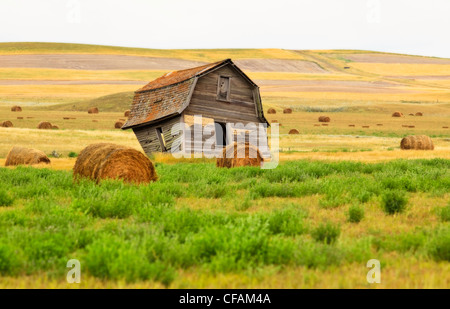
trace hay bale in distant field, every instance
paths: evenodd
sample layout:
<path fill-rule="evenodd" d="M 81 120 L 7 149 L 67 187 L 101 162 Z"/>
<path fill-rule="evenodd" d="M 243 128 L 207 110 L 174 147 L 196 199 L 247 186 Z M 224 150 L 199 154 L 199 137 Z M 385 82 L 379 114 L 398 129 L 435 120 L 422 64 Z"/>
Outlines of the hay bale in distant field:
<path fill-rule="evenodd" d="M 296 129 L 291 129 L 289 132 L 289 134 L 299 134 L 299 131 Z"/>
<path fill-rule="evenodd" d="M 448 126 L 443 126 L 442 128 L 446 129 L 450 128 Z"/>
<path fill-rule="evenodd" d="M 52 129 L 52 124 L 49 122 L 43 121 L 39 123 L 37 127 L 39 129 Z"/>
<path fill-rule="evenodd" d="M 283 113 L 286 114 L 291 114 L 292 113 L 292 109 L 291 108 L 287 108 L 283 110 Z"/>
<path fill-rule="evenodd" d="M 91 114 L 95 114 L 99 113 L 99 111 L 97 107 L 92 107 L 88 109 L 88 113 Z"/>
<path fill-rule="evenodd" d="M 408 127 L 410 125 L 402 125 L 402 127 Z"/>
<path fill-rule="evenodd" d="M 126 110 L 124 113 L 125 118 L 126 117 L 129 117 L 130 113 L 130 110 Z"/>
<path fill-rule="evenodd" d="M 63 117 L 64 120 L 69 120 L 71 118 L 69 117 Z"/>
<path fill-rule="evenodd" d="M 244 166 L 261 166 L 263 159 L 257 147 L 253 146 L 248 143 L 239 143 L 239 144 L 235 142 L 223 149 L 222 154 L 222 158 L 217 158 L 216 163 L 216 167 L 224 167 L 228 168 Z"/>
<path fill-rule="evenodd" d="M 26 117 L 27 119 L 31 119 L 35 117 Z"/>
<path fill-rule="evenodd" d="M 319 122 L 330 122 L 330 117 L 326 116 L 320 116 L 318 119 Z"/>
<path fill-rule="evenodd" d="M 383 124 L 377 124 L 377 126 L 383 126 Z"/>
<path fill-rule="evenodd" d="M 397 111 L 393 113 L 392 116 L 393 117 L 401 117 L 404 115 L 400 112 Z"/>
<path fill-rule="evenodd" d="M 52 129 L 59 129 L 59 126 L 55 125 L 52 125 Z"/>
<path fill-rule="evenodd" d="M 328 126 L 328 124 L 326 123 L 324 123 L 320 125 L 324 126 Z"/>
<path fill-rule="evenodd" d="M 320 124 L 314 124 L 314 126 L 316 126 L 320 127 Z"/>
<path fill-rule="evenodd" d="M 400 145 L 401 149 L 406 150 L 433 150 L 434 146 L 432 141 L 430 137 L 423 135 L 412 135 L 406 137 L 402 139 Z"/>
<path fill-rule="evenodd" d="M 414 114 L 412 113 L 410 113 L 409 116 L 414 116 Z"/>
<path fill-rule="evenodd" d="M 7 120 L 8 121 L 5 121 L 1 123 L 0 124 L 1 127 L 13 127 L 13 123 L 11 121 Z"/>
<path fill-rule="evenodd" d="M 13 106 L 11 109 L 12 112 L 21 112 L 22 110 L 23 109 L 19 106 Z"/>
<path fill-rule="evenodd" d="M 410 125 L 410 126 L 407 127 L 409 128 L 415 128 L 415 126 L 414 125 Z"/>
<path fill-rule="evenodd" d="M 369 128 L 369 126 L 367 125 L 363 125 L 362 128 Z"/>
<path fill-rule="evenodd" d="M 93 119 L 92 122 L 98 122 L 98 120 Z"/>
<path fill-rule="evenodd" d="M 418 112 L 414 115 L 417 116 L 423 116 L 423 113 L 422 112 Z"/>
<path fill-rule="evenodd" d="M 88 146 L 81 151 L 76 161 L 73 171 L 73 176 L 75 180 L 82 178 L 89 178 L 98 182 L 102 179 L 121 179 L 127 182 L 136 183 L 146 183 L 157 180 L 157 175 L 152 162 L 142 153 L 134 149 L 124 146 L 108 143 L 96 143 Z"/>
<path fill-rule="evenodd" d="M 26 165 L 30 165 L 42 163 L 49 164 L 50 160 L 45 154 L 45 153 L 39 150 L 35 149 L 27 148 L 17 146 L 13 146 L 9 152 L 6 158 L 5 166 Z"/>
<path fill-rule="evenodd" d="M 17 117 L 17 119 L 21 119 L 20 120 L 25 118 L 21 117 Z"/>
<path fill-rule="evenodd" d="M 118 129 L 122 128 L 122 127 L 124 123 L 119 121 L 115 123 L 115 128 Z"/>
<path fill-rule="evenodd" d="M 350 124 L 347 126 L 351 127 L 355 127 L 355 125 L 354 124 Z"/>
<path fill-rule="evenodd" d="M 276 110 L 273 108 L 269 108 L 267 112 L 269 114 L 276 114 Z"/>

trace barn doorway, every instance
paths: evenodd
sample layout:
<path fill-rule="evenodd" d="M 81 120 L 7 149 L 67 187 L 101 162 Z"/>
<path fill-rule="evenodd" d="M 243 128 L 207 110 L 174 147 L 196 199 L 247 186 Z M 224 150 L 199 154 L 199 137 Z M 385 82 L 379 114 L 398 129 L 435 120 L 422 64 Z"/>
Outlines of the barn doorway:
<path fill-rule="evenodd" d="M 226 146 L 227 144 L 227 140 L 226 123 L 216 122 L 213 124 L 215 125 L 216 143 L 216 147 L 218 148 L 222 148 Z"/>

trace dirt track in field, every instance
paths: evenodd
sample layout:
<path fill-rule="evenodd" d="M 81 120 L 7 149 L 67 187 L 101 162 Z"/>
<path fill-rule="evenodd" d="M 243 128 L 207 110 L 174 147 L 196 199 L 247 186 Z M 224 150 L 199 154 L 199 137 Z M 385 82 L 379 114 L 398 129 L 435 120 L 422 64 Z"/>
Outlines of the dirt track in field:
<path fill-rule="evenodd" d="M 372 54 L 368 53 L 369 54 L 345 54 L 341 55 L 342 57 L 350 60 L 355 62 L 370 63 L 385 63 L 396 64 L 394 63 L 403 64 L 450 64 L 450 59 L 430 58 L 427 57 L 395 55 Z"/>
<path fill-rule="evenodd" d="M 265 80 L 256 80 L 255 82 L 260 86 L 263 91 L 282 92 L 342 92 L 365 93 L 413 93 L 416 91 L 404 89 L 398 89 L 398 87 L 403 85 L 379 81 L 375 82 L 357 81 L 344 81 L 322 80 Z"/>

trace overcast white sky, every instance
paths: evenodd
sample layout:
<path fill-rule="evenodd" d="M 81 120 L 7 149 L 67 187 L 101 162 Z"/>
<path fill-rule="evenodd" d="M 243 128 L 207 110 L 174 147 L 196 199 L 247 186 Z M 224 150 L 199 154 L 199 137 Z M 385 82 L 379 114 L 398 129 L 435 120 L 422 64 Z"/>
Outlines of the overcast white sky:
<path fill-rule="evenodd" d="M 450 57 L 450 0 L 237 0 L 122 0 L 0 0 L 0 42 L 26 41 L 83 43 L 150 48 L 273 48 L 296 49 L 361 49 L 443 57 Z"/>

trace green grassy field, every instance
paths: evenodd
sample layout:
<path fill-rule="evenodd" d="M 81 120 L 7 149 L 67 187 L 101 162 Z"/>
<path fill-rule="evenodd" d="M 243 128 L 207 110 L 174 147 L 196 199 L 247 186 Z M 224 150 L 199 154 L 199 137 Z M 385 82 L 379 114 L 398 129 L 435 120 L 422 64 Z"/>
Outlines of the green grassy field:
<path fill-rule="evenodd" d="M 449 212 L 450 160 L 436 159 L 411 161 L 400 160 L 377 164 L 343 162 L 323 163 L 304 161 L 288 162 L 273 170 L 254 168 L 218 169 L 212 164 L 157 164 L 157 171 L 160 177 L 159 182 L 141 186 L 126 185 L 120 181 L 106 181 L 98 185 L 90 181 L 73 182 L 71 172 L 32 168 L 0 169 L 0 287 L 22 286 L 42 275 L 50 286 L 65 287 L 66 262 L 74 258 L 81 261 L 84 286 L 99 287 L 120 282 L 125 286 L 204 287 L 324 287 L 367 287 L 365 262 L 374 257 L 382 262 L 382 283 L 377 287 L 447 287 L 449 283 L 450 240 Z M 407 272 L 392 278 L 390 272 L 395 268 L 407 268 Z M 341 277 L 338 282 L 327 279 L 337 276 Z"/>

